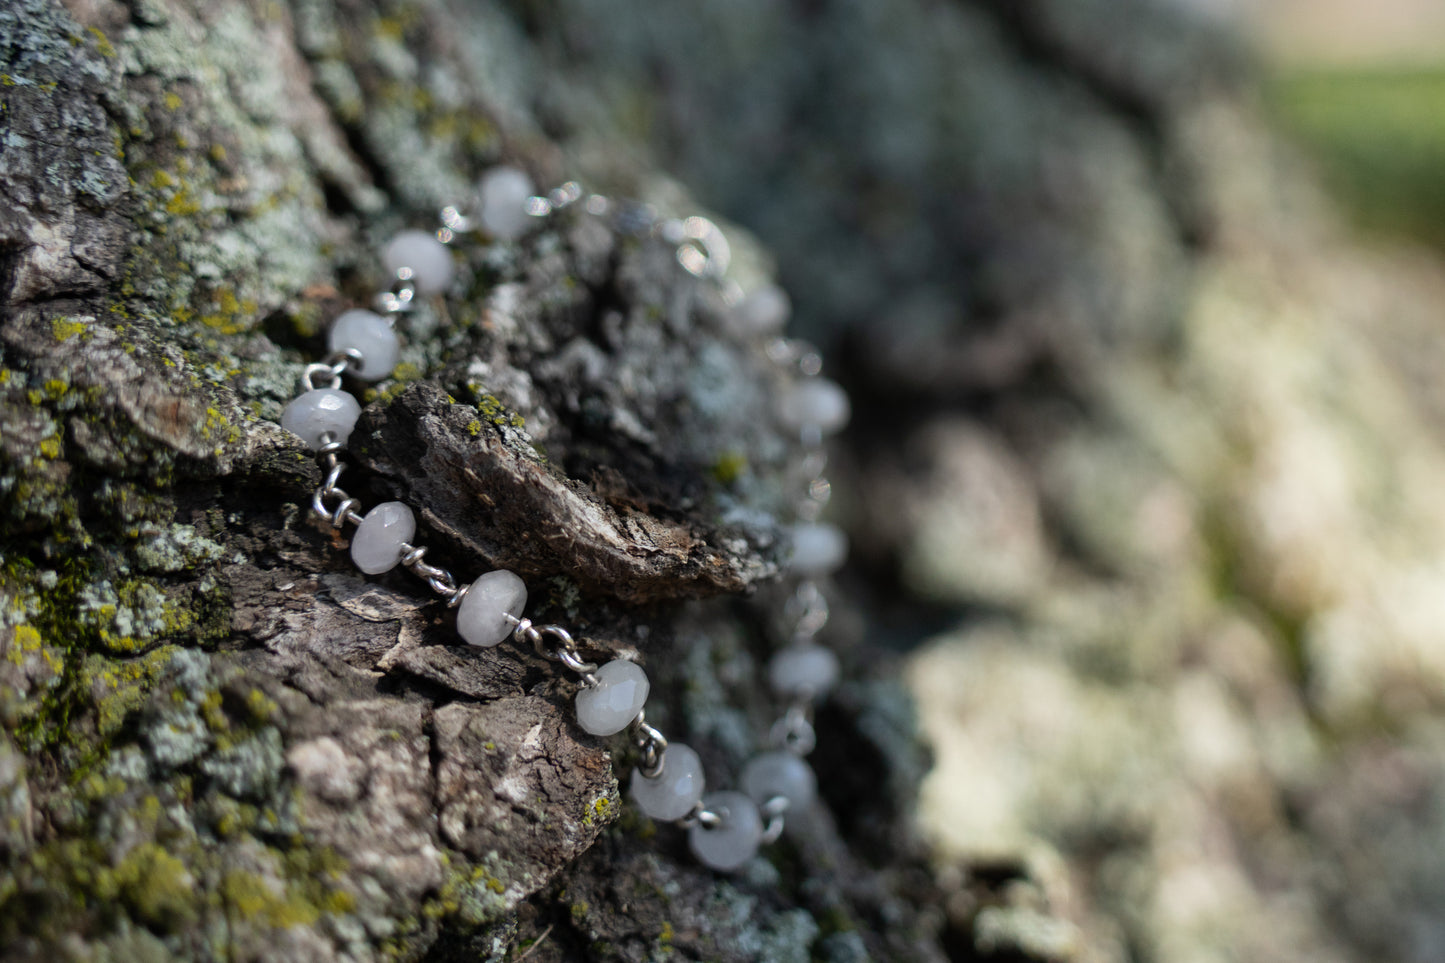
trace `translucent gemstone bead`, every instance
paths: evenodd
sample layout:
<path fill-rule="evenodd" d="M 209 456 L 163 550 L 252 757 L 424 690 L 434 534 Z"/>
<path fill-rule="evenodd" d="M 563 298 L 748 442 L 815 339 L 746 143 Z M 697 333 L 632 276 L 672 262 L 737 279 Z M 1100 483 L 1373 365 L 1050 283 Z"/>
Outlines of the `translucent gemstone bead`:
<path fill-rule="evenodd" d="M 509 165 L 490 168 L 479 182 L 480 208 L 478 219 L 484 230 L 494 237 L 505 240 L 514 240 L 524 234 L 535 220 L 526 211 L 526 201 L 535 194 L 534 184 L 525 172 Z"/>
<path fill-rule="evenodd" d="M 830 650 L 818 644 L 805 644 L 785 647 L 772 656 L 769 666 L 769 681 L 774 691 L 783 698 L 805 693 L 814 698 L 821 698 L 835 685 L 839 676 L 839 665 L 836 655 Z"/>
<path fill-rule="evenodd" d="M 402 557 L 402 544 L 411 542 L 415 534 L 416 526 L 414 514 L 408 505 L 394 501 L 379 504 L 366 514 L 351 542 L 351 555 L 356 566 L 366 574 L 379 574 L 395 567 Z"/>
<path fill-rule="evenodd" d="M 744 331 L 766 334 L 776 333 L 783 328 L 791 314 L 791 302 L 786 292 L 779 286 L 769 284 L 750 292 L 733 310 L 733 317 Z"/>
<path fill-rule="evenodd" d="M 323 436 L 329 433 L 338 441 L 344 444 L 352 431 L 360 414 L 360 406 L 354 397 L 344 391 L 333 389 L 317 389 L 305 392 L 290 402 L 283 411 L 281 427 L 297 435 L 313 450 L 319 450 L 326 442 Z"/>
<path fill-rule="evenodd" d="M 783 393 L 778 402 L 778 415 L 785 425 L 799 430 L 814 429 L 825 435 L 835 433 L 846 425 L 851 415 L 851 406 L 846 393 L 837 383 L 823 377 L 811 377 L 797 383 Z"/>
<path fill-rule="evenodd" d="M 847 560 L 848 542 L 846 534 L 836 526 L 826 523 L 799 523 L 793 527 L 791 534 L 791 551 L 788 564 L 793 573 L 806 577 L 819 577 L 835 571 Z"/>
<path fill-rule="evenodd" d="M 399 351 L 399 338 L 389 322 L 383 317 L 368 310 L 355 309 L 344 312 L 335 319 L 328 336 L 329 349 L 336 354 L 353 348 L 362 354 L 362 363 L 351 370 L 357 377 L 369 381 L 381 380 L 391 374 L 397 363 Z"/>
<path fill-rule="evenodd" d="M 665 751 L 663 772 L 653 779 L 643 775 L 640 769 L 634 769 L 631 779 L 630 790 L 633 800 L 643 813 L 654 819 L 668 821 L 681 819 L 689 813 L 701 797 L 704 789 L 704 775 L 701 762 L 696 752 L 684 744 L 671 743 Z"/>
<path fill-rule="evenodd" d="M 710 828 L 699 823 L 689 829 L 689 844 L 695 856 L 703 863 L 713 869 L 726 872 L 735 870 L 746 864 L 758 851 L 763 831 L 761 815 L 755 802 L 744 793 L 733 791 L 720 791 L 707 794 L 703 799 L 703 807 L 721 817 L 721 824 Z"/>
<path fill-rule="evenodd" d="M 471 584 L 457 610 L 457 631 L 468 644 L 483 647 L 495 646 L 512 634 L 516 624 L 506 617 L 519 618 L 526 604 L 527 590 L 521 578 L 508 570 L 496 570 L 480 576 Z"/>
<path fill-rule="evenodd" d="M 599 736 L 610 736 L 625 729 L 643 708 L 650 686 L 644 670 L 638 664 L 625 660 L 612 660 L 596 671 L 597 685 L 579 690 L 576 699 L 576 709 L 579 725 L 588 733 Z"/>
<path fill-rule="evenodd" d="M 412 281 L 419 295 L 442 294 L 450 285 L 455 270 L 451 251 L 431 233 L 419 230 L 405 230 L 398 233 L 383 249 L 382 259 L 387 272 L 393 275 L 402 268 L 411 268 Z"/>
<path fill-rule="evenodd" d="M 789 800 L 789 812 L 796 812 L 811 806 L 816 796 L 816 777 L 806 761 L 790 752 L 774 751 L 760 754 L 751 759 L 744 768 L 740 782 L 742 790 L 761 807 L 774 797 L 782 796 Z"/>

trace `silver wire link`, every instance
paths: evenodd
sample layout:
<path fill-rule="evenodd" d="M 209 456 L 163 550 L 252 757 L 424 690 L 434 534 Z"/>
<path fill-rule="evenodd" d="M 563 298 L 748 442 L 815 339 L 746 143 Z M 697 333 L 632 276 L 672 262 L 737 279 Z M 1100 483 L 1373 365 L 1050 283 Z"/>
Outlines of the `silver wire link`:
<path fill-rule="evenodd" d="M 568 181 L 548 192 L 547 198 L 553 210 L 560 210 L 569 206 L 584 196 L 584 192 L 580 184 L 575 181 Z"/>
<path fill-rule="evenodd" d="M 308 391 L 317 390 L 318 386 L 315 382 L 316 376 L 325 375 L 329 378 L 325 387 L 331 390 L 337 390 L 341 384 L 341 376 L 348 368 L 361 366 L 364 358 L 358 349 L 349 348 L 341 352 L 333 352 L 320 361 L 309 364 L 305 367 L 301 380 L 304 390 Z"/>
<path fill-rule="evenodd" d="M 396 279 L 387 290 L 377 294 L 374 303 L 381 313 L 389 316 L 409 312 L 415 308 L 416 289 L 411 268 L 403 267 L 398 269 Z"/>
<path fill-rule="evenodd" d="M 640 710 L 637 716 L 630 725 L 634 743 L 641 753 L 641 761 L 639 768 L 644 777 L 654 779 L 662 775 L 665 767 L 665 754 L 668 747 L 668 741 L 659 730 L 647 724 L 645 720 L 645 710 Z"/>
<path fill-rule="evenodd" d="M 700 800 L 688 814 L 676 821 L 678 825 L 687 828 L 697 825 L 701 825 L 706 828 L 713 829 L 722 825 L 723 817 L 719 814 L 706 809 Z"/>
<path fill-rule="evenodd" d="M 322 519 L 329 521 L 333 528 L 340 529 L 348 522 L 359 524 L 362 518 L 355 510 L 360 503 L 337 485 L 340 475 L 346 466 L 336 460 L 335 450 L 326 452 L 323 456 L 324 462 L 329 469 L 323 484 L 317 488 L 313 494 L 312 503 L 313 512 Z M 328 499 L 336 499 L 336 507 L 327 507 Z"/>
<path fill-rule="evenodd" d="M 529 197 L 524 203 L 525 212 L 533 217 L 542 218 L 564 209 L 584 197 L 584 191 L 577 181 L 567 181 L 543 195 Z"/>
<path fill-rule="evenodd" d="M 658 236 L 668 243 L 676 246 L 676 260 L 689 273 L 698 278 L 720 278 L 725 274 L 731 259 L 731 248 L 724 234 L 710 219 L 694 215 L 681 219 L 671 219 L 663 221 L 657 227 Z"/>
<path fill-rule="evenodd" d="M 811 719 L 811 702 L 800 700 L 793 703 L 771 728 L 769 736 L 771 743 L 781 749 L 799 756 L 805 756 L 813 751 L 816 746 L 816 731 Z"/>
<path fill-rule="evenodd" d="M 400 548 L 403 553 L 400 563 L 415 575 L 427 581 L 428 585 L 438 594 L 451 599 L 464 590 L 459 588 L 450 572 L 422 561 L 428 549 L 424 547 L 414 546 L 408 543 L 402 543 Z"/>
<path fill-rule="evenodd" d="M 550 660 L 559 661 L 566 667 L 581 676 L 584 685 L 592 689 L 600 684 L 595 674 L 599 665 L 582 659 L 575 642 L 568 631 L 560 626 L 554 625 L 537 626 L 528 619 L 519 619 L 513 633 L 514 639 L 520 643 L 530 643 L 539 656 Z M 549 647 L 546 641 L 550 638 L 556 642 L 555 646 Z"/>
<path fill-rule="evenodd" d="M 784 606 L 784 617 L 791 623 L 790 642 L 795 643 L 807 642 L 817 635 L 826 625 L 830 616 L 829 603 L 815 581 L 808 580 L 800 583 L 794 594 Z"/>
<path fill-rule="evenodd" d="M 443 228 L 438 231 L 438 239 L 445 243 L 450 243 L 454 238 L 456 234 L 466 233 L 472 230 L 475 226 L 471 218 L 464 215 L 456 205 L 449 205 L 442 208 L 439 215 Z"/>
<path fill-rule="evenodd" d="M 777 841 L 784 831 L 785 821 L 784 817 L 790 806 L 790 800 L 784 796 L 774 796 L 767 800 L 760 808 L 761 815 L 768 821 L 760 840 L 760 845 L 768 845 Z"/>
<path fill-rule="evenodd" d="M 462 602 L 471 587 L 471 583 L 459 586 L 447 601 L 447 608 L 452 609 L 457 608 Z"/>
<path fill-rule="evenodd" d="M 831 484 L 827 478 L 822 476 L 816 476 L 808 485 L 807 494 L 799 502 L 796 507 L 796 514 L 799 520 L 809 522 L 816 521 L 831 499 L 832 491 Z"/>

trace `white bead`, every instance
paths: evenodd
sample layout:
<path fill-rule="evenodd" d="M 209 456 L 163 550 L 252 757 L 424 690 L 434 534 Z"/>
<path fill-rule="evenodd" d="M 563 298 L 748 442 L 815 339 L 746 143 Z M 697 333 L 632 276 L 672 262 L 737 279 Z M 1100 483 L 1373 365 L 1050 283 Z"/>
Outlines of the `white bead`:
<path fill-rule="evenodd" d="M 745 766 L 740 780 L 741 788 L 761 807 L 774 797 L 782 796 L 789 800 L 789 812 L 795 813 L 811 806 L 816 796 L 816 777 L 806 761 L 790 752 L 773 751 L 756 755 Z"/>
<path fill-rule="evenodd" d="M 784 698 L 806 693 L 813 698 L 821 698 L 835 685 L 839 676 L 839 665 L 836 655 L 830 650 L 820 645 L 810 643 L 785 647 L 772 656 L 769 667 L 769 680 L 774 692 Z"/>
<path fill-rule="evenodd" d="M 625 729 L 643 708 L 650 688 L 649 682 L 643 669 L 635 663 L 624 660 L 612 660 L 596 671 L 597 685 L 581 689 L 577 695 L 575 704 L 579 725 L 588 733 L 599 736 L 610 736 Z"/>
<path fill-rule="evenodd" d="M 778 403 L 778 417 L 788 426 L 799 430 L 814 429 L 825 435 L 835 433 L 846 425 L 851 415 L 851 407 L 847 394 L 837 383 L 823 377 L 809 377 L 793 385 L 782 394 Z"/>
<path fill-rule="evenodd" d="M 382 258 L 386 271 L 394 276 L 402 267 L 412 270 L 412 281 L 419 295 L 442 294 L 450 285 L 454 271 L 454 264 L 450 250 L 431 233 L 415 229 L 400 231 L 383 249 Z"/>
<path fill-rule="evenodd" d="M 399 351 L 399 338 L 389 322 L 379 315 L 361 308 L 345 311 L 335 319 L 328 336 L 329 350 L 337 354 L 351 348 L 362 354 L 362 364 L 351 369 L 358 378 L 369 381 L 381 380 L 391 374 L 397 363 Z"/>
<path fill-rule="evenodd" d="M 758 851 L 763 831 L 762 819 L 757 806 L 748 796 L 736 791 L 721 791 L 708 794 L 703 799 L 704 807 L 722 818 L 721 824 L 710 829 L 699 823 L 689 829 L 689 844 L 695 856 L 703 863 L 713 869 L 726 872 L 735 870 L 746 864 Z"/>
<path fill-rule="evenodd" d="M 705 782 L 702 764 L 696 752 L 684 744 L 670 743 L 663 756 L 663 772 L 653 779 L 643 775 L 640 768 L 634 770 L 631 778 L 630 791 L 634 801 L 644 814 L 656 820 L 669 821 L 681 819 L 689 813 L 702 796 Z"/>
<path fill-rule="evenodd" d="M 521 578 L 508 570 L 495 570 L 478 577 L 468 588 L 457 610 L 457 627 L 459 635 L 469 644 L 482 647 L 494 647 L 512 634 L 516 623 L 506 617 L 519 618 L 526 604 L 527 589 Z"/>
<path fill-rule="evenodd" d="M 403 554 L 401 546 L 412 541 L 416 528 L 415 516 L 408 506 L 400 502 L 393 501 L 379 504 L 367 513 L 359 525 L 350 547 L 351 555 L 356 566 L 366 574 L 379 574 L 390 570 L 398 564 Z"/>
<path fill-rule="evenodd" d="M 297 435 L 313 450 L 319 450 L 326 442 L 323 436 L 330 433 L 335 440 L 344 444 L 352 431 L 360 414 L 360 406 L 354 397 L 344 391 L 333 389 L 315 389 L 302 394 L 288 403 L 283 412 L 280 426 Z"/>
<path fill-rule="evenodd" d="M 484 230 L 493 237 L 505 240 L 514 240 L 522 235 L 535 221 L 526 211 L 526 201 L 535 194 L 534 184 L 525 172 L 509 165 L 490 168 L 482 177 L 479 184 L 480 207 L 478 219 Z"/>
<path fill-rule="evenodd" d="M 788 565 L 791 572 L 804 577 L 820 577 L 836 571 L 846 560 L 848 549 L 847 535 L 836 526 L 826 523 L 798 523 L 791 530 L 791 548 Z"/>
<path fill-rule="evenodd" d="M 791 314 L 791 302 L 786 292 L 780 286 L 769 284 L 750 292 L 733 310 L 733 316 L 743 331 L 762 334 L 772 334 L 782 330 Z"/>

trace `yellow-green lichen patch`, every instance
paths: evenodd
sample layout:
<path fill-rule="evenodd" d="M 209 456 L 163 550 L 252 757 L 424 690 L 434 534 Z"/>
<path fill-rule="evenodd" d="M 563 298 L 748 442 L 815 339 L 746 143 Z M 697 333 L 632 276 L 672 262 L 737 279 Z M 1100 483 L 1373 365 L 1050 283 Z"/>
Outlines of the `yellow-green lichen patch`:
<path fill-rule="evenodd" d="M 525 419 L 519 414 L 506 407 L 502 402 L 493 395 L 483 393 L 475 395 L 477 408 L 482 417 L 496 426 L 501 427 L 521 428 L 525 427 Z"/>
<path fill-rule="evenodd" d="M 101 738 L 110 738 L 121 730 L 129 718 L 142 707 L 156 680 L 162 676 L 176 648 L 168 645 L 137 659 L 120 661 L 104 656 L 91 656 L 86 659 L 82 672 L 83 686 L 90 696 L 96 712 L 97 728 Z"/>
<path fill-rule="evenodd" d="M 257 302 L 250 298 L 240 298 L 231 288 L 219 288 L 211 294 L 211 309 L 200 316 L 201 324 L 223 335 L 235 335 L 250 330 L 257 322 L 258 307 Z"/>
<path fill-rule="evenodd" d="M 748 467 L 748 460 L 745 454 L 738 452 L 727 452 L 717 457 L 712 468 L 712 474 L 715 480 L 724 485 L 730 485 L 736 482 L 746 471 Z"/>
<path fill-rule="evenodd" d="M 272 719 L 279 708 L 276 702 L 269 697 L 261 689 L 251 688 L 246 697 L 246 708 L 254 722 L 263 723 Z"/>
<path fill-rule="evenodd" d="M 94 38 L 96 45 L 97 52 L 102 56 L 108 58 L 113 58 L 117 56 L 117 52 L 114 46 L 100 29 L 92 26 L 87 29 L 88 33 Z"/>
<path fill-rule="evenodd" d="M 143 922 L 168 930 L 192 921 L 196 915 L 195 880 L 182 862 L 155 843 L 142 843 L 130 851 L 115 868 L 114 873 L 117 894 Z"/>
<path fill-rule="evenodd" d="M 87 332 L 89 325 L 85 322 L 68 318 L 55 318 L 51 323 L 53 335 L 58 342 L 64 343 Z"/>
<path fill-rule="evenodd" d="M 437 897 L 427 902 L 423 908 L 423 914 L 432 919 L 453 918 L 469 926 L 476 926 L 499 918 L 509 909 L 505 896 L 508 884 L 504 881 L 509 875 L 500 859 L 492 855 L 481 864 L 454 868 L 447 860 L 446 876 Z"/>
<path fill-rule="evenodd" d="M 219 895 L 228 916 L 234 920 L 251 924 L 261 924 L 275 929 L 314 923 L 322 915 L 317 907 L 286 892 L 284 888 L 279 889 L 273 881 L 254 873 L 243 871 L 231 871 L 222 878 Z"/>

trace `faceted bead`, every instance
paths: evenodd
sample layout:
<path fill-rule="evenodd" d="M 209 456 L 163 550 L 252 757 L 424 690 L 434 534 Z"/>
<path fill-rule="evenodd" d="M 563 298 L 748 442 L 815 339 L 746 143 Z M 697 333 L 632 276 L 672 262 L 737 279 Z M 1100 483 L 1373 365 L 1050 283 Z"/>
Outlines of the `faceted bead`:
<path fill-rule="evenodd" d="M 662 821 L 679 820 L 689 813 L 701 797 L 704 789 L 704 775 L 701 762 L 696 752 L 684 744 L 670 743 L 663 756 L 663 772 L 653 779 L 646 776 L 639 769 L 634 769 L 631 779 L 630 790 L 633 800 L 641 811 L 651 818 Z"/>
<path fill-rule="evenodd" d="M 366 514 L 353 537 L 350 550 L 354 563 L 366 574 L 378 574 L 388 571 L 398 564 L 403 554 L 401 546 L 412 541 L 416 528 L 415 518 L 411 509 L 404 503 L 394 501 L 379 504 Z"/>
<path fill-rule="evenodd" d="M 413 229 L 399 232 L 383 249 L 382 258 L 386 271 L 393 275 L 403 267 L 412 270 L 412 281 L 418 294 L 426 296 L 445 292 L 450 285 L 455 270 L 451 252 L 433 233 Z"/>
<path fill-rule="evenodd" d="M 835 685 L 839 676 L 839 665 L 836 655 L 830 650 L 820 645 L 810 643 L 785 647 L 774 654 L 769 665 L 769 681 L 775 693 L 785 698 L 804 693 L 814 698 L 821 698 Z"/>
<path fill-rule="evenodd" d="M 612 660 L 596 671 L 597 685 L 581 689 L 576 696 L 576 709 L 579 725 L 588 733 L 599 736 L 610 736 L 625 729 L 643 708 L 650 686 L 644 670 L 638 664 L 625 660 Z"/>
<path fill-rule="evenodd" d="M 328 433 L 334 436 L 334 440 L 344 444 L 352 431 L 360 414 L 360 406 L 354 397 L 344 391 L 333 389 L 316 389 L 305 392 L 290 402 L 283 411 L 281 427 L 297 435 L 313 450 L 318 450 L 326 444 L 324 437 Z"/>
<path fill-rule="evenodd" d="M 374 381 L 387 377 L 396 367 L 399 351 L 399 339 L 391 324 L 382 316 L 363 309 L 354 309 L 341 313 L 333 323 L 328 336 L 329 350 L 337 354 L 351 348 L 359 351 L 363 361 L 351 371 L 361 380 Z"/>
<path fill-rule="evenodd" d="M 820 577 L 836 571 L 846 560 L 848 549 L 847 535 L 836 526 L 826 523 L 799 523 L 793 527 L 791 534 L 791 552 L 788 564 L 791 572 L 804 577 Z"/>
<path fill-rule="evenodd" d="M 751 759 L 744 768 L 740 781 L 742 790 L 761 807 L 774 797 L 782 796 L 789 800 L 789 812 L 796 812 L 810 807 L 816 796 L 816 777 L 807 762 L 795 754 L 784 751 L 772 751 L 760 754 Z"/>
<path fill-rule="evenodd" d="M 479 182 L 480 208 L 478 219 L 484 230 L 493 237 L 505 240 L 514 240 L 524 234 L 534 222 L 534 218 L 526 212 L 526 201 L 535 194 L 534 184 L 525 172 L 509 165 L 490 168 Z"/>
<path fill-rule="evenodd" d="M 494 647 L 512 634 L 516 624 L 506 616 L 519 618 L 526 604 L 527 590 L 521 578 L 508 570 L 495 570 L 478 577 L 467 590 L 457 610 L 457 630 L 467 644 L 483 647 Z"/>
<path fill-rule="evenodd" d="M 711 828 L 699 823 L 689 829 L 689 844 L 695 856 L 703 863 L 713 869 L 725 872 L 736 870 L 749 862 L 758 851 L 763 831 L 761 815 L 755 802 L 742 792 L 720 791 L 707 794 L 703 799 L 703 807 L 721 817 L 721 824 Z"/>
<path fill-rule="evenodd" d="M 791 302 L 786 292 L 780 286 L 769 284 L 750 292 L 733 310 L 733 316 L 742 331 L 763 334 L 774 334 L 783 328 L 791 314 Z"/>
<path fill-rule="evenodd" d="M 795 384 L 784 392 L 778 401 L 778 416 L 786 425 L 798 430 L 815 429 L 825 436 L 843 429 L 851 415 L 851 406 L 846 393 L 837 383 L 822 377 L 809 377 Z"/>

